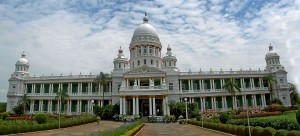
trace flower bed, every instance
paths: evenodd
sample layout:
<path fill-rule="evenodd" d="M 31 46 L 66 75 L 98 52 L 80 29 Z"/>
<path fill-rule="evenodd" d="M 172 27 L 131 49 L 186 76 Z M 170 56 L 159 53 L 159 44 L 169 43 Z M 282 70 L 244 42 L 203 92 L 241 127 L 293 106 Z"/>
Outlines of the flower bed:
<path fill-rule="evenodd" d="M 125 134 L 125 133 L 134 129 L 142 124 L 140 121 L 136 121 L 138 122 L 130 123 L 125 124 L 114 130 L 101 132 L 97 135 L 101 136 L 120 136 Z"/>
<path fill-rule="evenodd" d="M 267 112 L 261 111 L 260 112 L 256 112 L 251 114 L 249 114 L 249 118 L 258 117 L 272 116 L 277 115 L 281 115 L 282 113 L 278 111 L 271 112 Z M 238 115 L 233 115 L 232 118 L 235 119 L 240 119 L 247 118 L 247 114 L 246 112 L 242 112 Z"/>

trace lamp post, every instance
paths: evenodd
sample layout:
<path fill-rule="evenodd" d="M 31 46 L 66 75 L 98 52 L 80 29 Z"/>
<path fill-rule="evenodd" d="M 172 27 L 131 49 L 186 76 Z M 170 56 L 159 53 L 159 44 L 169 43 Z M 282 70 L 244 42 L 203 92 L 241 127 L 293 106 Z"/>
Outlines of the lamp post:
<path fill-rule="evenodd" d="M 186 112 L 186 122 L 188 120 L 188 116 L 187 107 L 187 98 L 184 98 L 185 102 Z"/>

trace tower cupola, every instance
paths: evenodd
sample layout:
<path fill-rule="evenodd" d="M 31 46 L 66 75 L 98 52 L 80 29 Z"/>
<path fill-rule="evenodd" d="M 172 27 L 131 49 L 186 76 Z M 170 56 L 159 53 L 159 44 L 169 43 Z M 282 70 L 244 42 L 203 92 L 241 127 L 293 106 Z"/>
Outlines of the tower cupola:
<path fill-rule="evenodd" d="M 11 75 L 14 77 L 25 77 L 29 76 L 28 69 L 29 71 L 29 62 L 26 58 L 25 59 L 26 55 L 24 51 L 21 55 L 21 58 L 16 62 L 15 67 L 15 72 Z"/>
<path fill-rule="evenodd" d="M 164 69 L 168 68 L 177 69 L 176 63 L 177 61 L 176 55 L 175 57 L 172 52 L 172 47 L 171 49 L 170 45 L 168 45 L 167 50 L 166 56 L 163 57 L 163 67 Z"/>
<path fill-rule="evenodd" d="M 114 63 L 113 61 L 114 65 L 114 70 L 123 70 L 128 68 L 128 59 L 124 57 L 122 48 L 120 46 L 120 49 L 118 51 L 118 55 L 117 55 L 118 57 L 114 59 Z"/>
<path fill-rule="evenodd" d="M 280 63 L 280 56 L 276 53 L 277 52 L 273 50 L 273 47 L 270 43 L 269 47 L 269 51 L 266 55 L 265 57 L 266 65 L 266 70 L 272 72 L 280 70 L 284 70 L 284 68 Z"/>

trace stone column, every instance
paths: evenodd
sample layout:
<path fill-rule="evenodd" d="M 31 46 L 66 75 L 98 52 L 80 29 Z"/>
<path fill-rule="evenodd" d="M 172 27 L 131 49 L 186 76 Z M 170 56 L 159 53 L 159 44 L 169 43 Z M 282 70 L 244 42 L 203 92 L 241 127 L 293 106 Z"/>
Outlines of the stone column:
<path fill-rule="evenodd" d="M 49 102 L 48 105 L 49 109 L 49 113 L 52 113 L 52 100 L 47 101 Z"/>
<path fill-rule="evenodd" d="M 192 80 L 188 80 L 188 90 L 191 90 L 191 82 L 190 81 Z"/>
<path fill-rule="evenodd" d="M 165 97 L 163 95 L 163 100 L 162 104 L 163 108 L 163 115 L 166 115 L 166 110 L 165 101 Z"/>
<path fill-rule="evenodd" d="M 179 78 L 180 84 L 179 88 L 180 87 L 179 89 L 182 94 L 182 80 L 180 79 Z"/>
<path fill-rule="evenodd" d="M 212 90 L 215 91 L 215 83 L 213 78 L 212 81 Z"/>
<path fill-rule="evenodd" d="M 123 97 L 123 114 L 126 115 L 127 114 L 127 110 L 126 107 L 127 109 L 126 104 L 126 99 L 127 98 Z"/>
<path fill-rule="evenodd" d="M 156 116 L 156 109 L 155 96 L 153 96 L 153 101 L 152 99 L 153 105 L 153 115 Z"/>
<path fill-rule="evenodd" d="M 262 107 L 266 107 L 266 105 L 265 94 L 261 94 L 262 103 Z"/>
<path fill-rule="evenodd" d="M 82 107 L 82 100 L 79 100 L 79 113 L 81 113 L 82 109 L 81 111 Z"/>
<path fill-rule="evenodd" d="M 191 84 L 191 89 L 193 93 L 194 88 L 193 87 L 193 80 L 192 79 L 190 80 Z"/>
<path fill-rule="evenodd" d="M 247 103 L 246 99 L 246 95 L 242 95 L 242 97 L 243 107 L 246 108 L 247 106 L 246 101 Z"/>
<path fill-rule="evenodd" d="M 136 113 L 138 116 L 140 112 L 139 109 L 139 97 L 137 95 L 136 100 Z"/>
<path fill-rule="evenodd" d="M 69 114 L 72 114 L 72 100 L 69 100 Z"/>
<path fill-rule="evenodd" d="M 225 105 L 225 110 L 228 110 L 227 99 L 225 95 L 224 99 L 225 103 L 224 107 Z"/>
<path fill-rule="evenodd" d="M 200 79 L 199 81 L 199 91 L 203 90 L 202 89 L 202 84 Z"/>
<path fill-rule="evenodd" d="M 134 116 L 136 113 L 136 103 L 135 99 L 136 101 L 135 97 L 133 97 L 133 101 L 132 106 L 133 111 L 132 112 Z"/>
<path fill-rule="evenodd" d="M 225 105 L 224 96 L 221 96 L 222 100 L 222 109 L 224 112 L 225 108 Z M 222 81 L 221 80 L 221 82 L 222 82 Z"/>
<path fill-rule="evenodd" d="M 253 94 L 253 104 L 254 102 L 253 106 L 256 107 L 257 107 L 257 105 L 256 94 Z"/>
<path fill-rule="evenodd" d="M 152 96 L 150 96 L 149 99 L 149 115 L 152 116 L 153 115 L 152 112 Z"/>
<path fill-rule="evenodd" d="M 124 98 L 120 97 L 120 115 L 123 115 L 123 99 Z M 100 104 L 100 101 L 99 102 Z"/>
<path fill-rule="evenodd" d="M 215 109 L 214 106 L 214 99 L 215 98 L 211 97 L 211 109 Z"/>
<path fill-rule="evenodd" d="M 104 105 L 104 100 L 100 100 L 100 107 L 103 107 Z"/>

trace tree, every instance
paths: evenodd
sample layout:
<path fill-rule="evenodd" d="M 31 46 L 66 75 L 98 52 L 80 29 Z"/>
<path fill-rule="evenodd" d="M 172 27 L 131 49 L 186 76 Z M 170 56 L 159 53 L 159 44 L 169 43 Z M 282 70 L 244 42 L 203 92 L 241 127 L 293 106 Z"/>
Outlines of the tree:
<path fill-rule="evenodd" d="M 275 78 L 271 75 L 273 74 L 269 74 L 265 76 L 263 80 L 264 80 L 265 84 L 266 82 L 268 86 L 268 89 L 270 93 L 271 99 L 273 97 L 274 89 L 273 88 L 273 84 L 278 82 L 275 80 L 277 79 L 273 79 Z"/>
<path fill-rule="evenodd" d="M 292 83 L 288 83 L 289 90 L 290 94 L 291 103 L 292 105 L 296 105 L 299 104 L 299 100 L 300 102 L 299 98 L 299 94 L 298 94 L 296 86 Z"/>
<path fill-rule="evenodd" d="M 228 79 L 230 80 L 226 80 L 225 85 L 224 83 L 223 88 L 227 90 L 232 96 L 235 96 L 235 92 L 237 91 L 240 92 L 241 90 L 240 89 L 234 80 L 235 79 Z"/>
<path fill-rule="evenodd" d="M 22 106 L 23 112 L 23 114 L 27 112 L 26 111 L 27 108 L 30 104 L 30 98 L 29 100 L 27 94 L 24 94 L 22 98 L 19 100 L 17 104 L 21 106 Z"/>
<path fill-rule="evenodd" d="M 14 114 L 20 116 L 24 114 L 24 109 L 22 108 L 25 108 L 21 105 L 19 104 L 12 109 L 12 110 Z"/>
<path fill-rule="evenodd" d="M 103 92 L 102 90 L 103 94 L 103 102 L 104 100 L 104 91 L 105 89 L 108 85 L 110 79 L 109 74 L 101 72 L 100 73 L 96 78 L 94 81 L 95 81 L 97 85 L 96 85 L 99 90 L 101 89 L 101 86 L 99 85 L 100 83 L 103 87 Z"/>
<path fill-rule="evenodd" d="M 67 91 L 63 90 L 61 90 L 57 93 L 56 94 L 55 100 L 56 99 L 57 100 L 59 108 L 59 112 L 61 109 L 61 105 L 64 105 L 65 101 L 65 100 L 68 96 Z"/>

